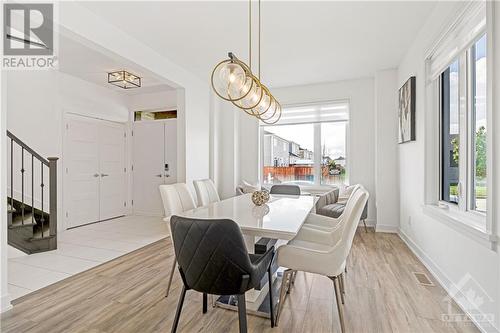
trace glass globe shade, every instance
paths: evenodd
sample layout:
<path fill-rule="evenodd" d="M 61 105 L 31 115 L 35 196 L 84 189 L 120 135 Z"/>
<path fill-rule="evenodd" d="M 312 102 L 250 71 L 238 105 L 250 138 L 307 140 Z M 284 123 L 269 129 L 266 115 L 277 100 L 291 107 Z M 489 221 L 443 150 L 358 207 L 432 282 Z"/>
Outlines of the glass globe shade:
<path fill-rule="evenodd" d="M 264 90 L 261 87 L 261 85 L 259 81 L 254 77 L 252 77 L 254 82 L 249 93 L 245 96 L 239 100 L 235 101 L 233 101 L 233 104 L 238 107 L 245 110 L 249 110 L 255 107 L 259 104 L 262 99 Z"/>
<path fill-rule="evenodd" d="M 262 98 L 260 102 L 256 107 L 252 109 L 252 112 L 256 115 L 260 116 L 264 114 L 269 110 L 272 103 L 272 99 L 268 90 L 264 88 L 264 93 Z"/>
<path fill-rule="evenodd" d="M 219 97 L 229 101 L 234 101 L 243 98 L 248 92 L 250 88 L 247 84 L 248 80 L 246 72 L 242 65 L 231 60 L 225 60 L 217 65 L 213 70 L 211 79 L 214 90 Z"/>

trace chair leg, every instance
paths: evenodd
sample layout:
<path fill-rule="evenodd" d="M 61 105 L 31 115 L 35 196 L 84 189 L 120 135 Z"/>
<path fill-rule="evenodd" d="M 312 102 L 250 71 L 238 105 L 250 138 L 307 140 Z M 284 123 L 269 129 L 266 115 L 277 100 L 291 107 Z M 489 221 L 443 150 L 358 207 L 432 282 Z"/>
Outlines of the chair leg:
<path fill-rule="evenodd" d="M 339 283 L 341 295 L 341 298 L 342 304 L 345 304 L 345 288 L 343 274 L 340 274 L 339 277 Z"/>
<path fill-rule="evenodd" d="M 368 231 L 366 223 L 366 219 L 361 220 L 363 221 L 365 232 L 368 233 Z"/>
<path fill-rule="evenodd" d="M 273 297 L 273 288 L 271 265 L 268 269 L 268 274 L 269 292 L 270 312 L 271 326 L 273 329 L 275 325 L 274 320 L 274 316 Z"/>
<path fill-rule="evenodd" d="M 336 299 L 337 306 L 339 317 L 340 324 L 342 333 L 345 333 L 344 315 L 343 311 L 343 307 L 341 299 L 341 293 L 339 285 L 339 279 L 338 277 L 334 277 L 330 279 L 334 280 L 333 281 Z"/>
<path fill-rule="evenodd" d="M 246 307 L 246 303 L 245 294 L 240 294 L 242 295 L 237 295 L 238 306 L 239 326 L 239 332 L 242 333 L 247 333 L 247 324 Z"/>
<path fill-rule="evenodd" d="M 208 307 L 207 305 L 208 301 L 208 297 L 207 293 L 203 293 L 203 308 L 202 312 L 203 314 L 207 313 L 207 309 Z"/>
<path fill-rule="evenodd" d="M 295 278 L 297 271 L 294 271 L 294 270 L 290 272 L 289 278 L 287 286 L 287 294 L 290 294 L 293 284 L 294 286 Z"/>
<path fill-rule="evenodd" d="M 275 323 L 276 327 L 278 325 L 280 316 L 285 299 L 287 289 L 287 285 L 288 277 L 291 273 L 293 271 L 289 269 L 286 269 L 283 273 L 281 284 L 279 302 L 276 317 Z"/>
<path fill-rule="evenodd" d="M 176 266 L 176 259 L 174 256 L 174 258 L 170 274 L 167 287 L 166 293 L 165 297 L 168 297 L 174 273 Z"/>
<path fill-rule="evenodd" d="M 177 309 L 174 320 L 171 332 L 174 333 L 178 330 L 177 329 L 181 312 L 185 297 L 186 291 L 186 287 L 183 285 L 178 304 Z"/>

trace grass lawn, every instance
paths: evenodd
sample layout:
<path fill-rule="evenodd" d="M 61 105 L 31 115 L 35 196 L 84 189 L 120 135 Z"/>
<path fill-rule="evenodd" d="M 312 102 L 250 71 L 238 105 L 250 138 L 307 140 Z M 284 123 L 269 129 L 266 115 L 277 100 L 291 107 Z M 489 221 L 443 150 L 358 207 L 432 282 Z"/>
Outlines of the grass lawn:
<path fill-rule="evenodd" d="M 484 186 L 477 186 L 476 189 L 476 198 L 480 199 L 484 199 L 487 198 L 487 188 Z M 450 188 L 450 194 L 453 195 L 458 195 L 458 190 L 457 185 L 451 185 Z"/>

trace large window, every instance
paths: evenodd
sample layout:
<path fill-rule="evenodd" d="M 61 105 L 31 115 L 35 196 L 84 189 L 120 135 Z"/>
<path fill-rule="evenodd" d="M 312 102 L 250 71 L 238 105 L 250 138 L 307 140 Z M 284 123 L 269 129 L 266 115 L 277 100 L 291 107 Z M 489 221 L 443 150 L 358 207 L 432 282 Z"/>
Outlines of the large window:
<path fill-rule="evenodd" d="M 261 124 L 262 144 L 262 181 L 266 184 L 272 184 L 285 183 L 302 185 L 337 184 L 347 183 L 347 145 L 348 123 L 348 103 L 344 101 L 339 102 L 321 103 L 287 107 L 283 109 L 283 115 L 278 124 L 272 125 Z"/>
<path fill-rule="evenodd" d="M 486 141 L 487 137 L 486 60 L 486 35 L 482 35 L 473 45 L 458 56 L 439 76 L 440 98 L 440 200 L 457 206 L 460 211 L 474 211 L 482 213 L 486 213 L 487 185 L 487 158 Z"/>

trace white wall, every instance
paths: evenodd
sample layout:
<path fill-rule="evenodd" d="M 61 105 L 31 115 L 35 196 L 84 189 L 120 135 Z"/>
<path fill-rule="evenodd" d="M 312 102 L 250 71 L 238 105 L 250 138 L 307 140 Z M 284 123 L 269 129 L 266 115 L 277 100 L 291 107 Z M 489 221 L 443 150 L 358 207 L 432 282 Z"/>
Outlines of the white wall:
<path fill-rule="evenodd" d="M 375 181 L 376 195 L 377 223 L 376 227 L 377 231 L 382 231 L 397 232 L 399 225 L 399 201 L 398 150 L 396 141 L 398 133 L 397 88 L 397 69 L 378 71 L 375 76 Z"/>
<path fill-rule="evenodd" d="M 279 88 L 273 88 L 272 92 L 282 105 L 325 101 L 349 99 L 350 103 L 349 137 L 348 156 L 349 180 L 351 184 L 359 183 L 364 185 L 370 194 L 368 213 L 368 223 L 374 225 L 377 214 L 375 204 L 376 199 L 375 182 L 375 148 L 374 144 L 375 140 L 374 87 L 374 79 L 368 78 L 327 83 Z"/>
<path fill-rule="evenodd" d="M 424 194 L 425 144 L 424 140 L 426 111 L 425 106 L 425 61 L 426 53 L 448 25 L 465 3 L 440 2 L 420 32 L 412 46 L 408 51 L 398 70 L 398 86 L 402 85 L 409 77 L 415 75 L 417 79 L 416 96 L 416 141 L 399 145 L 400 201 L 400 232 L 402 236 L 448 290 L 452 291 L 455 285 L 468 274 L 484 289 L 493 302 L 486 299 L 480 310 L 484 313 L 495 315 L 497 328 L 499 325 L 500 313 L 499 268 L 500 260 L 498 249 L 494 250 L 473 238 L 469 234 L 463 233 L 438 220 L 423 214 Z M 497 91 L 500 84 L 498 70 L 498 66 L 495 81 Z M 497 21 L 497 31 L 496 40 L 498 48 L 499 29 Z M 499 185 L 497 178 L 495 191 L 498 191 Z M 478 287 L 472 291 L 482 294 Z M 497 197 L 496 207 L 500 207 Z M 498 146 L 496 156 L 498 162 Z M 498 18 L 498 4 L 496 3 Z M 485 324 L 484 330 L 488 329 Z"/>
<path fill-rule="evenodd" d="M 149 111 L 168 110 L 172 110 L 177 108 L 177 90 L 168 90 L 166 91 L 156 92 L 152 93 L 138 94 L 127 96 L 128 104 L 129 108 L 131 112 L 138 111 Z"/>

